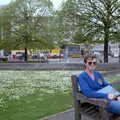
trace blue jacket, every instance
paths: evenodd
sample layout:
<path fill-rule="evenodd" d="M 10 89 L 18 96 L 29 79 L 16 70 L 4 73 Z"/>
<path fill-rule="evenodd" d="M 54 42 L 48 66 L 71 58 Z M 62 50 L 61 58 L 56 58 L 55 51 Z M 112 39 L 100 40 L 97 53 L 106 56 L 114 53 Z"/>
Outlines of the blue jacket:
<path fill-rule="evenodd" d="M 109 85 L 104 79 L 102 74 L 99 72 L 95 71 L 94 74 L 95 80 L 91 80 L 93 79 L 86 73 L 88 72 L 82 72 L 79 76 L 79 85 L 81 89 L 81 90 L 83 93 L 85 95 L 90 98 L 98 98 L 109 99 L 107 97 L 108 95 L 104 93 L 97 93 L 98 90 L 107 86 L 108 85 Z"/>

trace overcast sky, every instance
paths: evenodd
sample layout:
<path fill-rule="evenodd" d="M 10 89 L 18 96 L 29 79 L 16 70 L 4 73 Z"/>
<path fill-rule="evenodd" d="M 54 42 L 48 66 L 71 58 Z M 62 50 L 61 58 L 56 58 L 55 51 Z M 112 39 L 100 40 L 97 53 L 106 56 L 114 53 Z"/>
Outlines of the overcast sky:
<path fill-rule="evenodd" d="M 9 4 L 10 1 L 13 1 L 11 0 L 1 0 L 0 3 L 0 5 L 4 5 Z"/>
<path fill-rule="evenodd" d="M 59 8 L 61 3 L 63 3 L 61 2 L 66 0 L 51 0 L 53 3 L 55 9 L 58 9 Z M 0 5 L 6 5 L 10 3 L 10 2 L 14 0 L 0 0 Z"/>

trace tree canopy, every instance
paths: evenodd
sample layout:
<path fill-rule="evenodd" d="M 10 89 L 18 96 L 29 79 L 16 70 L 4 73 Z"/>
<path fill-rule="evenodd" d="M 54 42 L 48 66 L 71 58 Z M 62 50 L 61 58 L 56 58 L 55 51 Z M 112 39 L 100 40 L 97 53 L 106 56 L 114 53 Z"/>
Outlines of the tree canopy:
<path fill-rule="evenodd" d="M 116 38 L 115 36 L 119 34 L 120 22 L 119 20 L 120 16 L 119 17 L 120 9 L 120 0 L 70 0 L 72 1 L 68 0 L 64 4 L 62 9 L 61 12 L 64 16 L 62 17 L 64 18 L 63 22 L 70 23 L 72 24 L 69 25 L 71 26 L 73 25 L 72 23 L 74 23 L 74 26 L 73 28 L 72 26 L 73 32 L 73 40 L 78 43 L 84 43 L 82 42 L 92 43 L 102 41 L 104 42 L 104 62 L 108 62 L 108 44 L 110 40 L 115 40 Z M 70 21 L 74 21 L 74 22 L 70 22 Z M 65 4 L 65 8 L 64 6 Z"/>
<path fill-rule="evenodd" d="M 48 47 L 52 45 L 52 39 L 50 39 L 49 32 L 49 27 L 48 29 L 49 22 L 49 18 L 51 15 L 50 10 L 51 12 L 52 7 L 52 3 L 48 0 L 40 0 L 42 1 L 36 0 L 15 0 L 17 1 L 13 2 L 6 7 L 5 8 L 3 14 L 2 19 L 4 19 L 3 24 L 4 24 L 3 28 L 6 26 L 10 25 L 10 34 L 8 39 L 3 41 L 7 43 L 10 38 L 11 38 L 10 43 L 11 41 L 11 45 L 9 46 L 16 48 L 24 48 L 27 44 L 27 47 L 37 47 L 39 48 Z M 8 24 L 5 23 L 5 20 L 8 21 Z M 5 29 L 4 29 L 4 34 L 6 30 L 7 31 L 9 30 Z"/>

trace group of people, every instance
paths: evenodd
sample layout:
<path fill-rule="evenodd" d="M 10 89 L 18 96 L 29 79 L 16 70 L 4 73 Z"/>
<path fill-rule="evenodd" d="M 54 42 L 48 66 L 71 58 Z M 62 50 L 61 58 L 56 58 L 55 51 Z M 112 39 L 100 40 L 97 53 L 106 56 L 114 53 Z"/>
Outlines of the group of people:
<path fill-rule="evenodd" d="M 111 85 L 105 80 L 103 74 L 101 72 L 95 71 L 96 66 L 97 62 L 96 56 L 91 55 L 87 55 L 84 59 L 85 70 L 81 73 L 80 72 L 79 79 L 79 85 L 83 94 L 90 98 L 106 99 L 108 102 L 108 106 L 107 110 L 112 113 L 119 115 L 120 115 L 120 92 L 118 91 Z"/>

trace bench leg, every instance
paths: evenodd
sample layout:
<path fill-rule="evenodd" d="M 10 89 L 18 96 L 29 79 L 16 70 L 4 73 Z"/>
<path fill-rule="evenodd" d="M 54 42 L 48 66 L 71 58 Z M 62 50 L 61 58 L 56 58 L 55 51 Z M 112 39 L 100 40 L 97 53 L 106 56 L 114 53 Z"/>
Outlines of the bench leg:
<path fill-rule="evenodd" d="M 100 113 L 102 118 L 102 120 L 109 120 L 109 118 L 107 110 L 103 108 L 99 108 Z"/>
<path fill-rule="evenodd" d="M 80 105 L 80 102 L 78 101 L 76 101 L 74 105 L 76 106 L 74 106 L 75 108 L 75 120 L 81 120 Z"/>

